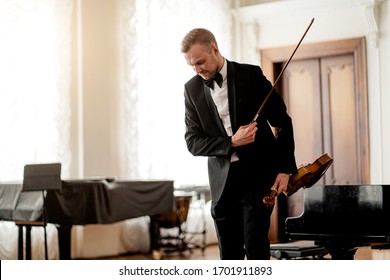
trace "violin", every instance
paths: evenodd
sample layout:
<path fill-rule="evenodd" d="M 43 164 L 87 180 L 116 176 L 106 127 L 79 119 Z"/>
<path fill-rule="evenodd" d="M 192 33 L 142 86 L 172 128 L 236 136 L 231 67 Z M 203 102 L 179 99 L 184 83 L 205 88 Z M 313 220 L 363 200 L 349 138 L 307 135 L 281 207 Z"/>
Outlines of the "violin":
<path fill-rule="evenodd" d="M 290 196 L 302 188 L 308 188 L 314 185 L 325 173 L 333 162 L 333 160 L 328 154 L 324 154 L 321 156 L 312 163 L 299 167 L 297 173 L 291 176 L 290 176 L 287 188 L 283 193 L 288 197 Z M 268 206 L 273 206 L 276 198 L 278 194 L 277 190 L 272 190 L 269 196 L 265 196 L 263 199 L 263 203 Z"/>

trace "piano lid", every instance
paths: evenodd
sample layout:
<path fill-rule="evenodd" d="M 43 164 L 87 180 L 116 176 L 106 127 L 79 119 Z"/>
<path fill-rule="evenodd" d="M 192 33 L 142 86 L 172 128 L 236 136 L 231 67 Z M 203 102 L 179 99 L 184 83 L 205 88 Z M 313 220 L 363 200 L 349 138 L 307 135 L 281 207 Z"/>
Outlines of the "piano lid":
<path fill-rule="evenodd" d="M 374 242 L 377 240 L 380 242 L 389 238 L 390 234 L 390 213 L 389 209 L 390 189 L 390 185 L 327 185 L 323 186 L 317 186 L 304 190 L 304 212 L 298 217 L 287 218 L 286 223 L 286 230 L 288 235 L 293 239 L 325 240 L 334 239 L 348 239 L 365 240 Z"/>

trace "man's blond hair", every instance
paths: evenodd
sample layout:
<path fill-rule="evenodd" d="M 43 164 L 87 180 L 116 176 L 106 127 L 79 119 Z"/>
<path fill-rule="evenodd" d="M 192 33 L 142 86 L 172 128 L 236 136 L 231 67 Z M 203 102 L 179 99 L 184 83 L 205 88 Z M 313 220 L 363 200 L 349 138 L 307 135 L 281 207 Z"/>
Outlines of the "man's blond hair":
<path fill-rule="evenodd" d="M 183 53 L 187 53 L 192 46 L 196 44 L 200 44 L 206 46 L 210 51 L 211 53 L 212 46 L 213 44 L 217 45 L 217 43 L 215 37 L 212 32 L 206 29 L 202 28 L 195 28 L 197 29 L 193 29 L 189 32 L 186 35 L 183 39 L 181 43 L 181 52 Z"/>

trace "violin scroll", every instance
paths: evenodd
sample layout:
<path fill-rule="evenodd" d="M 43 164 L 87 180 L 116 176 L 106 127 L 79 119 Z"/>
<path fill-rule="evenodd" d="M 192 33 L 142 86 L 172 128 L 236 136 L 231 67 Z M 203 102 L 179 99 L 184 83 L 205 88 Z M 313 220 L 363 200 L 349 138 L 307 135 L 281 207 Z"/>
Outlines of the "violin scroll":
<path fill-rule="evenodd" d="M 265 196 L 263 199 L 263 202 L 266 206 L 270 207 L 274 205 L 276 197 L 277 197 L 278 193 L 276 190 L 271 190 L 271 192 L 269 196 Z"/>
<path fill-rule="evenodd" d="M 301 188 L 308 188 L 314 185 L 324 174 L 330 166 L 334 160 L 327 154 L 323 154 L 322 156 L 315 160 L 312 164 L 308 164 L 300 167 L 297 173 L 291 176 L 290 177 L 288 185 L 286 191 L 283 193 L 288 197 L 295 193 Z M 272 189 L 270 195 L 263 198 L 263 203 L 269 207 L 274 205 L 278 192 Z"/>

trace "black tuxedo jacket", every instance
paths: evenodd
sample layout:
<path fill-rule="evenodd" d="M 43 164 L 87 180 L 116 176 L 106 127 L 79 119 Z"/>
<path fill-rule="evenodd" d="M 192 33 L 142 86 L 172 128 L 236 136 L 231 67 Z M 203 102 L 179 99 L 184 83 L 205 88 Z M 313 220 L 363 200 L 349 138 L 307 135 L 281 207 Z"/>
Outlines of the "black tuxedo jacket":
<path fill-rule="evenodd" d="M 291 174 L 297 172 L 294 153 L 294 142 L 292 121 L 287 112 L 286 107 L 280 95 L 275 90 L 271 95 L 257 121 L 258 130 L 255 138 L 255 142 L 248 145 L 235 148 L 231 148 L 231 138 L 227 135 L 216 108 L 208 87 L 204 85 L 204 79 L 197 74 L 185 84 L 184 92 L 185 100 L 185 123 L 186 127 L 185 138 L 188 149 L 194 156 L 207 156 L 210 188 L 213 201 L 218 201 L 223 191 L 229 170 L 231 154 L 235 151 L 242 163 L 249 166 L 259 177 L 259 188 L 261 188 L 262 176 L 273 176 L 273 181 L 277 173 L 286 173 Z M 227 61 L 228 100 L 230 116 L 233 134 L 237 131 L 240 126 L 250 124 L 272 86 L 263 74 L 261 68 L 257 66 Z M 270 188 L 264 189 L 260 193 L 269 194 Z M 270 126 L 274 127 L 275 135 Z"/>

